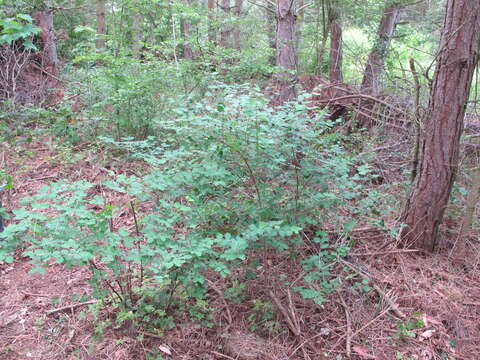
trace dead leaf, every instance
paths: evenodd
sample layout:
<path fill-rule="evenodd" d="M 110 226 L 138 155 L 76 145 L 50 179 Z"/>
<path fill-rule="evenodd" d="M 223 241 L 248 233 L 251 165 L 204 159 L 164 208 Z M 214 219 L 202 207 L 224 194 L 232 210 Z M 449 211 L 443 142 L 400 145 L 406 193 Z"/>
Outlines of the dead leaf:
<path fill-rule="evenodd" d="M 420 333 L 420 336 L 421 338 L 426 339 L 430 339 L 428 338 L 432 337 L 435 332 L 435 330 L 433 329 L 429 330 L 424 331 L 421 335 Z"/>
<path fill-rule="evenodd" d="M 159 348 L 159 350 L 166 354 L 170 356 L 172 355 L 172 353 L 168 346 L 166 345 L 161 345 L 157 348 Z"/>
<path fill-rule="evenodd" d="M 352 347 L 353 351 L 358 354 L 358 355 L 364 359 L 376 359 L 376 356 L 372 355 L 368 353 L 369 349 L 365 347 L 355 345 L 355 346 Z"/>

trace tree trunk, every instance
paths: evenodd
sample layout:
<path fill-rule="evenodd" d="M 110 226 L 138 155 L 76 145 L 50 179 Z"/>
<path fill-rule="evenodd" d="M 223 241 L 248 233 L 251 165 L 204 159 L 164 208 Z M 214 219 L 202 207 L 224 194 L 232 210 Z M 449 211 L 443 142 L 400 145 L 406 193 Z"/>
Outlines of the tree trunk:
<path fill-rule="evenodd" d="M 241 34 L 239 24 L 238 22 L 240 21 L 242 13 L 243 1 L 244 0 L 235 0 L 235 10 L 236 20 L 234 26 L 233 34 L 234 40 L 234 45 L 235 49 L 240 50 L 241 50 Z"/>
<path fill-rule="evenodd" d="M 222 25 L 222 29 L 220 35 L 220 45 L 224 47 L 228 47 L 229 45 L 229 41 L 231 30 L 229 24 L 228 25 L 230 14 L 230 0 L 222 0 L 221 3 L 221 7 L 223 11 L 225 14 L 224 24 Z"/>
<path fill-rule="evenodd" d="M 340 15 L 336 9 L 332 8 L 330 11 L 330 31 L 331 37 L 330 46 L 329 69 L 329 81 L 333 83 L 334 82 L 343 82 L 342 63 L 343 56 L 342 35 L 342 27 L 340 23 Z"/>
<path fill-rule="evenodd" d="M 270 50 L 272 51 L 272 55 L 269 57 L 268 61 L 271 66 L 276 66 L 276 50 L 277 52 L 276 45 L 277 47 L 276 38 L 276 30 L 277 32 L 276 23 L 277 23 L 276 16 L 276 9 L 269 3 L 267 3 L 266 16 L 268 32 L 268 39 Z"/>
<path fill-rule="evenodd" d="M 192 60 L 193 58 L 193 52 L 190 43 L 191 24 L 190 23 L 188 19 L 182 18 L 180 23 L 182 35 L 183 43 L 183 49 L 182 54 L 184 59 L 187 59 Z M 186 6 L 190 6 L 190 0 L 184 0 L 183 2 Z"/>
<path fill-rule="evenodd" d="M 182 20 L 181 27 L 182 25 L 183 35 L 183 58 L 185 59 L 192 60 L 193 58 L 193 51 L 190 45 L 190 24 L 187 20 Z"/>
<path fill-rule="evenodd" d="M 277 20 L 276 43 L 276 65 L 286 70 L 276 74 L 276 84 L 278 93 L 274 100 L 274 104 L 278 105 L 282 104 L 286 101 L 291 101 L 296 99 L 296 91 L 295 86 L 297 79 L 297 64 L 296 37 L 295 33 L 296 25 L 296 17 L 295 0 L 277 0 Z"/>
<path fill-rule="evenodd" d="M 142 30 L 141 26 L 143 19 L 142 14 L 138 12 L 140 11 L 138 9 L 134 9 L 135 13 L 133 15 L 133 21 L 132 25 L 133 37 L 132 52 L 135 57 L 139 57 L 142 47 Z"/>
<path fill-rule="evenodd" d="M 101 50 L 106 48 L 106 42 L 105 38 L 106 32 L 106 0 L 96 0 L 96 7 L 97 27 L 97 31 L 96 46 L 97 50 Z"/>
<path fill-rule="evenodd" d="M 297 50 L 301 48 L 302 40 L 303 42 L 302 26 L 304 19 L 304 12 L 305 14 L 304 7 L 304 0 L 297 0 L 298 2 L 298 8 L 296 22 L 296 48 Z"/>
<path fill-rule="evenodd" d="M 395 3 L 390 2 L 385 8 L 382 18 L 377 31 L 377 38 L 367 60 L 362 82 L 361 89 L 363 92 L 377 94 L 379 89 L 380 77 L 384 69 L 384 65 L 390 41 L 394 33 L 401 8 L 401 6 Z"/>
<path fill-rule="evenodd" d="M 208 0 L 207 4 L 208 8 L 208 40 L 213 43 L 217 42 L 216 41 L 216 32 L 214 26 L 214 22 L 215 18 L 214 13 L 215 4 L 215 0 Z"/>
<path fill-rule="evenodd" d="M 463 120 L 474 71 L 478 58 L 480 22 L 480 0 L 448 0 L 440 44 L 440 51 L 432 84 L 424 134 L 422 141 L 423 157 L 408 200 L 402 215 L 402 220 L 406 225 L 400 233 L 403 246 L 415 246 L 430 252 L 434 250 L 439 226 L 449 199 L 458 163 L 459 142 L 463 127 Z"/>
<path fill-rule="evenodd" d="M 320 41 L 317 40 L 316 51 L 316 57 L 314 67 L 314 71 L 315 75 L 320 75 L 323 71 L 323 59 L 328 38 L 330 30 L 329 17 L 327 13 L 328 11 L 326 1 L 322 0 L 317 3 L 322 5 L 318 7 L 317 28 L 317 34 L 320 34 L 319 28 L 319 24 L 322 23 L 322 40 Z M 321 19 L 319 18 L 321 13 Z"/>
<path fill-rule="evenodd" d="M 45 88 L 45 94 L 41 96 L 46 103 L 53 103 L 57 102 L 64 97 L 64 90 L 62 82 L 59 78 L 60 68 L 60 63 L 57 52 L 55 31 L 53 24 L 53 13 L 50 11 L 41 11 L 33 13 L 33 17 L 41 30 L 40 35 L 43 43 L 42 56 L 42 72 L 49 74 L 41 86 Z"/>
<path fill-rule="evenodd" d="M 457 263 L 461 263 L 465 258 L 467 249 L 466 245 L 468 234 L 471 229 L 476 206 L 477 206 L 479 200 L 480 192 L 480 166 L 479 168 L 480 163 L 477 161 L 477 166 L 474 172 L 472 182 L 466 202 L 465 207 L 465 212 L 462 220 L 461 227 L 459 232 L 454 246 L 452 250 L 452 257 Z"/>
<path fill-rule="evenodd" d="M 46 12 L 43 11 L 39 12 L 34 12 L 33 17 L 41 30 L 40 36 L 43 42 L 42 59 L 42 68 L 49 72 L 54 76 L 58 76 L 59 70 L 59 62 L 57 52 L 55 31 L 53 25 L 53 16 L 52 12 Z"/>

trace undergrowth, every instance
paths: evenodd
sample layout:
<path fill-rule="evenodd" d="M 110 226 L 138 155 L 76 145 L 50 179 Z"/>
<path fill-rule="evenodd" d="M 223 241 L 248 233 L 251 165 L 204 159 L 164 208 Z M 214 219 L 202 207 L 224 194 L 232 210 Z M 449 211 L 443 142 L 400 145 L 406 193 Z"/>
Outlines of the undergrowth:
<path fill-rule="evenodd" d="M 49 264 L 56 263 L 70 266 L 88 266 L 92 274 L 93 295 L 117 306 L 117 327 L 128 322 L 155 332 L 173 326 L 175 313 L 187 310 L 183 304 L 188 300 L 191 318 L 211 327 L 209 308 L 205 300 L 207 271 L 227 277 L 234 268 L 245 267 L 251 254 L 266 254 L 270 251 L 295 253 L 294 259 L 302 264 L 305 271 L 295 290 L 321 305 L 340 282 L 331 269 L 348 251 L 350 244 L 348 233 L 356 224 L 349 214 L 367 211 L 375 202 L 363 188 L 370 175 L 369 166 L 343 149 L 343 136 L 335 132 L 334 124 L 324 120 L 321 112 L 299 102 L 275 109 L 268 108 L 266 99 L 255 89 L 220 85 L 210 88 L 203 101 L 185 100 L 168 116 L 155 118 L 156 135 L 143 140 L 102 138 L 105 145 L 122 152 L 124 156 L 144 160 L 151 170 L 137 176 L 117 175 L 99 185 L 85 181 L 52 183 L 23 201 L 24 207 L 14 210 L 15 221 L 5 229 L 0 247 L 0 260 L 12 262 L 12 249 L 23 247 L 25 255 L 31 258 L 35 271 L 43 272 Z M 118 193 L 125 203 L 112 204 L 100 195 L 102 187 Z M 271 321 L 265 303 L 256 310 L 259 315 L 251 320 L 253 325 Z M 308 254 L 294 251 L 307 241 L 317 250 Z M 131 222 L 118 221 L 127 211 L 130 215 Z M 337 235 L 332 241 L 331 232 Z"/>

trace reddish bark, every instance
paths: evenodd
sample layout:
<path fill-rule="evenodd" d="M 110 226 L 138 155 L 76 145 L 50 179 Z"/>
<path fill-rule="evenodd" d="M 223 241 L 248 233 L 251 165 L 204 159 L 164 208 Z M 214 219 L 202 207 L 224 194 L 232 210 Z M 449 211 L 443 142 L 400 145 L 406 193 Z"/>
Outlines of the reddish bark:
<path fill-rule="evenodd" d="M 279 104 L 296 99 L 296 93 L 295 84 L 297 80 L 297 63 L 296 36 L 295 32 L 296 28 L 296 17 L 295 0 L 277 0 L 277 20 L 276 43 L 276 65 L 286 70 L 276 74 L 276 84 L 278 93 L 274 100 L 274 104 Z"/>
<path fill-rule="evenodd" d="M 133 18 L 132 27 L 133 37 L 132 52 L 135 57 L 139 57 L 142 47 L 143 34 L 142 33 L 142 24 L 143 18 L 141 12 L 140 14 L 136 8 L 134 15 L 133 13 Z"/>
<path fill-rule="evenodd" d="M 439 226 L 449 199 L 458 163 L 459 144 L 463 126 L 463 121 L 473 75 L 478 59 L 480 25 L 480 0 L 448 0 L 440 44 L 440 49 L 431 91 L 429 105 L 422 142 L 423 157 L 401 220 L 406 224 L 400 234 L 404 247 L 413 245 L 428 251 L 434 251 Z"/>
<path fill-rule="evenodd" d="M 234 46 L 236 50 L 241 50 L 241 35 L 239 26 L 238 22 L 240 19 L 242 14 L 243 0 L 235 0 L 235 10 L 236 20 L 233 31 L 234 42 Z"/>
<path fill-rule="evenodd" d="M 185 19 L 182 19 L 181 24 L 183 39 L 183 57 L 186 59 L 193 59 L 193 52 L 189 42 L 190 32 L 191 25 L 189 21 Z M 190 5 L 190 0 L 184 0 L 184 4 L 189 5 Z"/>
<path fill-rule="evenodd" d="M 50 12 L 34 12 L 33 17 L 41 30 L 40 36 L 43 42 L 42 57 L 42 65 L 45 70 L 49 71 L 52 75 L 58 76 L 59 68 L 59 62 L 57 52 L 55 31 L 53 25 L 53 14 Z"/>
<path fill-rule="evenodd" d="M 395 30 L 401 7 L 400 5 L 396 4 L 391 5 L 387 4 L 377 31 L 377 39 L 368 58 L 364 72 L 361 88 L 363 92 L 378 94 L 380 77 L 384 69 L 385 60 L 390 42 Z"/>
<path fill-rule="evenodd" d="M 99 50 L 106 48 L 106 42 L 105 38 L 106 32 L 106 0 L 96 0 L 96 9 L 97 25 L 97 29 L 96 48 Z"/>
<path fill-rule="evenodd" d="M 63 85 L 59 79 L 60 67 L 60 62 L 58 58 L 57 51 L 55 31 L 53 24 L 53 12 L 40 11 L 33 14 L 35 21 L 41 30 L 40 35 L 43 43 L 42 50 L 42 73 L 48 74 L 48 79 L 43 84 L 47 89 L 46 94 L 44 97 L 47 103 L 55 102 L 64 97 Z"/>
<path fill-rule="evenodd" d="M 215 0 L 208 0 L 207 4 L 208 10 L 208 40 L 213 43 L 216 42 L 216 33 L 215 31 L 213 21 L 214 23 L 214 16 Z"/>
<path fill-rule="evenodd" d="M 276 66 L 276 22 L 277 24 L 276 15 L 276 9 L 269 3 L 267 3 L 266 16 L 268 32 L 268 39 L 269 47 L 272 51 L 271 55 L 268 60 L 269 64 L 272 66 Z"/>
<path fill-rule="evenodd" d="M 329 78 L 330 82 L 335 83 L 339 83 L 343 82 L 342 63 L 343 57 L 342 34 L 342 27 L 339 21 L 339 15 L 336 10 L 332 9 L 330 17 L 330 30 L 331 38 L 330 45 L 329 68 Z"/>
<path fill-rule="evenodd" d="M 230 26 L 227 24 L 223 24 L 222 29 L 220 35 L 220 45 L 224 47 L 228 47 L 231 30 Z M 228 16 L 229 18 L 230 10 L 230 0 L 221 0 L 221 7 L 224 12 L 225 12 L 227 18 Z"/>
<path fill-rule="evenodd" d="M 381 77 L 384 67 L 387 54 L 391 39 L 395 31 L 396 25 L 402 6 L 392 0 L 387 3 L 377 31 L 377 38 L 367 60 L 361 86 L 361 92 L 371 95 L 377 95 L 379 91 L 379 87 Z M 357 118 L 358 126 L 363 128 L 370 129 L 374 123 L 373 104 L 368 102 L 359 103 L 363 113 L 358 114 Z"/>

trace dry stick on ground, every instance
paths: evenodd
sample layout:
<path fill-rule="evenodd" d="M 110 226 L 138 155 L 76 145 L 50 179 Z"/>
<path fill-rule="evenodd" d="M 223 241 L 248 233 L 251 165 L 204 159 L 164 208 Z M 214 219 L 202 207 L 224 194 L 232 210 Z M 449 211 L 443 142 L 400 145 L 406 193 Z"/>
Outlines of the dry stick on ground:
<path fill-rule="evenodd" d="M 367 323 L 358 330 L 351 334 L 351 338 L 355 337 L 357 335 L 370 326 L 384 315 L 391 309 L 389 308 L 388 308 L 384 310 L 378 315 L 373 319 Z M 327 351 L 329 352 L 333 352 L 337 347 L 340 343 L 340 342 L 345 336 L 346 335 L 342 335 L 337 341 L 332 348 Z"/>
<path fill-rule="evenodd" d="M 341 301 L 341 305 L 343 306 L 347 323 L 346 340 L 346 346 L 347 358 L 350 358 L 351 354 L 351 349 L 352 333 L 351 320 L 350 313 L 348 309 L 347 305 L 340 291 L 337 291 L 338 294 Z"/>
<path fill-rule="evenodd" d="M 372 286 L 377 292 L 388 304 L 393 312 L 398 316 L 403 319 L 405 319 L 406 315 L 400 310 L 398 306 L 380 287 L 374 283 L 373 283 L 372 279 L 359 269 L 358 269 L 352 264 L 342 259 L 339 259 L 340 262 L 350 268 L 364 279 L 368 281 L 372 284 Z"/>
<path fill-rule="evenodd" d="M 31 293 L 23 291 L 21 291 L 25 296 L 30 297 L 49 297 L 52 295 L 41 294 Z"/>
<path fill-rule="evenodd" d="M 269 295 L 274 302 L 279 311 L 281 312 L 285 319 L 289 328 L 296 337 L 300 336 L 300 331 L 296 317 L 293 311 L 293 309 L 289 309 L 291 313 L 283 306 L 281 302 L 272 291 L 269 291 Z"/>
<path fill-rule="evenodd" d="M 143 335 L 149 337 L 157 339 L 161 339 L 164 340 L 165 338 L 164 336 L 160 336 L 152 333 L 140 330 L 136 330 L 137 334 Z"/>
<path fill-rule="evenodd" d="M 89 301 L 83 302 L 81 303 L 73 304 L 66 306 L 62 307 L 47 311 L 46 314 L 49 315 L 50 315 L 67 310 L 72 310 L 79 307 L 88 305 L 93 304 L 99 302 L 96 300 L 91 300 Z"/>
<path fill-rule="evenodd" d="M 215 355 L 226 359 L 233 360 L 238 360 L 234 358 L 218 352 L 216 351 L 211 351 L 211 353 Z"/>
<path fill-rule="evenodd" d="M 228 306 L 227 302 L 224 295 L 220 289 L 211 281 L 207 279 L 208 284 L 219 296 L 224 304 L 225 308 L 226 308 L 228 325 L 229 327 L 231 326 L 233 321 L 232 318 L 231 313 Z"/>
<path fill-rule="evenodd" d="M 415 249 L 404 249 L 402 250 L 380 251 L 379 252 L 359 253 L 351 253 L 347 255 L 351 256 L 355 256 L 357 257 L 368 256 L 387 255 L 391 254 L 408 253 L 412 253 L 421 252 L 421 250 Z"/>

